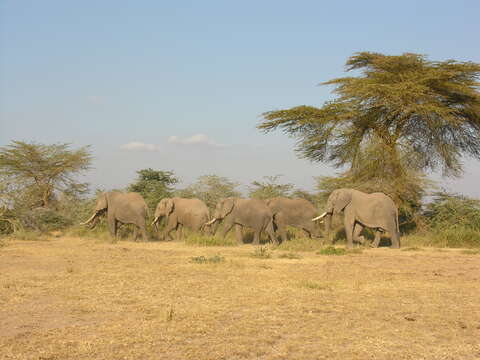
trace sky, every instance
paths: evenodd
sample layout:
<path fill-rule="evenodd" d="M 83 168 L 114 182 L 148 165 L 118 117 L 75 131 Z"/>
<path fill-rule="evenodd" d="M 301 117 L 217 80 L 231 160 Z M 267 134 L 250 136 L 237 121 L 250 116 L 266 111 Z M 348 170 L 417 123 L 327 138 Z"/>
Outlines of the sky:
<path fill-rule="evenodd" d="M 318 84 L 333 78 L 345 76 L 345 61 L 357 51 L 372 51 L 392 55 L 408 52 L 424 54 L 432 60 L 480 61 L 479 32 L 480 1 L 411 0 L 397 1 L 283 1 L 279 0 L 209 1 L 125 1 L 1 0 L 0 5 L 0 146 L 8 145 L 12 140 L 46 143 L 71 143 L 73 148 L 90 145 L 94 157 L 93 168 L 83 177 L 95 188 L 122 188 L 134 180 L 138 169 L 173 170 L 181 180 L 180 187 L 189 185 L 201 175 L 214 174 L 227 177 L 246 185 L 265 176 L 282 175 L 279 181 L 312 191 L 317 176 L 333 175 L 338 171 L 327 164 L 312 163 L 297 157 L 294 151 L 295 141 L 279 132 L 263 134 L 256 129 L 263 112 L 301 105 L 319 106 L 334 98 L 330 88 Z M 464 158 L 465 171 L 461 179 L 442 179 L 439 174 L 431 174 L 443 188 L 480 198 L 480 162 Z"/>

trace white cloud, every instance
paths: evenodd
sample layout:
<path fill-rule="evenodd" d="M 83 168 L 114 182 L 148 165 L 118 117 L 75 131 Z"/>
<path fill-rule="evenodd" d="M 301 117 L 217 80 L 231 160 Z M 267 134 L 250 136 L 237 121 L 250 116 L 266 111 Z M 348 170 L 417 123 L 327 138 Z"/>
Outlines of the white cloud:
<path fill-rule="evenodd" d="M 170 136 L 167 141 L 172 144 L 191 145 L 206 145 L 216 147 L 221 147 L 222 145 L 216 143 L 209 139 L 207 135 L 203 134 L 196 134 L 191 136 L 182 138 L 183 137 L 175 136 Z"/>
<path fill-rule="evenodd" d="M 122 149 L 131 150 L 135 150 L 154 151 L 160 151 L 161 149 L 160 145 L 154 144 L 149 144 L 141 142 L 134 141 L 123 145 L 121 147 Z"/>

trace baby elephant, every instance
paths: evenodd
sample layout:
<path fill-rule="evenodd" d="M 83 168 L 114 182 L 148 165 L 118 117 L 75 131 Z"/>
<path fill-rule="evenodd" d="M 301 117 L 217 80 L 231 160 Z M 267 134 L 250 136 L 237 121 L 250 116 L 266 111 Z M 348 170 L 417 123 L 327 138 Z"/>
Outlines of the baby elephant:
<path fill-rule="evenodd" d="M 210 220 L 209 211 L 205 203 L 198 199 L 176 198 L 163 198 L 158 204 L 156 208 L 152 225 L 155 225 L 158 231 L 158 222 L 162 217 L 166 217 L 166 227 L 161 237 L 163 241 L 167 235 L 170 240 L 173 240 L 170 234 L 173 230 L 177 230 L 177 240 L 183 239 L 183 232 L 182 230 L 184 226 L 194 231 L 204 230 L 204 224 Z"/>

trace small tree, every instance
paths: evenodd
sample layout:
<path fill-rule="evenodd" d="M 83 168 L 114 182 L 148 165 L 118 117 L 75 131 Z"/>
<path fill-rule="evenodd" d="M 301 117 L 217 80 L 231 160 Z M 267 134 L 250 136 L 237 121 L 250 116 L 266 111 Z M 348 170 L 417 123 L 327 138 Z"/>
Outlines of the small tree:
<path fill-rule="evenodd" d="M 274 176 L 264 176 L 265 181 L 253 181 L 249 189 L 249 196 L 252 198 L 264 199 L 268 199 L 276 197 L 289 197 L 293 188 L 293 185 L 289 183 L 287 184 L 278 184 L 277 182 L 281 175 Z"/>
<path fill-rule="evenodd" d="M 23 198 L 30 208 L 37 207 L 49 207 L 54 199 L 56 192 L 67 192 L 73 194 L 81 194 L 87 191 L 88 185 L 77 181 L 77 175 L 89 169 L 92 159 L 87 146 L 74 150 L 70 149 L 70 144 L 60 144 L 48 145 L 15 141 L 10 145 L 0 148 L 0 175 L 8 185 L 4 190 L 4 194 L 9 194 L 8 205 L 12 207 L 12 202 L 22 202 L 19 198 Z"/>
<path fill-rule="evenodd" d="M 137 171 L 138 177 L 136 181 L 127 187 L 128 191 L 141 193 L 150 209 L 154 209 L 159 201 L 164 198 L 173 196 L 173 186 L 179 182 L 178 178 L 175 176 L 173 171 L 160 171 L 149 168 Z"/>
<path fill-rule="evenodd" d="M 236 188 L 240 185 L 237 183 L 232 181 L 225 177 L 221 177 L 216 175 L 203 175 L 198 178 L 197 182 L 177 192 L 178 196 L 190 198 L 197 198 L 203 200 L 211 210 L 214 208 L 220 199 L 230 197 L 238 197 L 242 195 Z"/>

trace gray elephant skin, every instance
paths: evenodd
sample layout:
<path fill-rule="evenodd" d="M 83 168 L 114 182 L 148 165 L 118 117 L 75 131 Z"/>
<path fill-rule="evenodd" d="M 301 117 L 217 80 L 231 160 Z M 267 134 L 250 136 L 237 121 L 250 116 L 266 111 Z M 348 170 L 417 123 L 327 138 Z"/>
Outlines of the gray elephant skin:
<path fill-rule="evenodd" d="M 266 231 L 269 237 L 271 242 L 276 243 L 273 225 L 273 217 L 271 212 L 265 201 L 257 199 L 225 198 L 221 200 L 217 205 L 214 211 L 213 218 L 210 223 L 223 222 L 223 239 L 234 225 L 236 228 L 236 238 L 238 243 L 243 243 L 242 235 L 244 227 L 252 228 L 254 232 L 254 237 L 253 244 L 260 244 L 260 235 L 262 231 Z"/>
<path fill-rule="evenodd" d="M 109 231 L 112 237 L 116 238 L 118 229 L 121 224 L 135 224 L 134 237 L 136 241 L 139 229 L 144 241 L 148 241 L 146 229 L 146 218 L 148 214 L 148 208 L 142 196 L 138 193 L 123 193 L 114 191 L 102 193 L 97 199 L 96 205 L 94 209 L 94 213 L 87 221 L 81 224 L 89 225 L 93 228 L 98 221 L 98 217 L 102 215 L 106 212 Z"/>
<path fill-rule="evenodd" d="M 311 202 L 305 199 L 297 198 L 292 199 L 283 197 L 278 197 L 266 200 L 267 205 L 270 209 L 273 215 L 275 232 L 279 234 L 282 242 L 287 240 L 287 226 L 295 227 L 304 230 L 309 238 L 313 237 L 319 237 L 319 228 L 317 223 L 310 221 L 317 214 L 317 210 Z"/>
<path fill-rule="evenodd" d="M 183 238 L 183 227 L 186 227 L 194 231 L 206 230 L 204 224 L 210 220 L 208 208 L 204 202 L 198 199 L 182 198 L 174 197 L 176 198 L 163 198 L 157 205 L 154 216 L 155 216 L 153 223 L 158 229 L 157 224 L 164 216 L 166 220 L 166 226 L 163 235 L 160 237 L 164 240 L 167 235 L 171 240 L 172 238 L 170 234 L 175 229 L 177 233 L 177 239 L 180 240 Z"/>
<path fill-rule="evenodd" d="M 400 248 L 400 238 L 398 220 L 398 211 L 396 206 L 392 199 L 383 193 L 378 192 L 369 194 L 353 189 L 342 188 L 334 190 L 328 198 L 326 212 L 318 218 L 325 216 L 325 226 L 328 240 L 331 240 L 330 231 L 332 215 L 337 214 L 343 211 L 344 215 L 344 223 L 347 240 L 347 247 L 351 248 L 353 245 L 353 240 L 361 241 L 360 233 L 364 227 L 372 228 L 376 230 L 375 239 L 372 246 L 377 247 L 380 241 L 380 233 L 385 231 L 389 233 L 391 238 L 391 248 Z"/>

